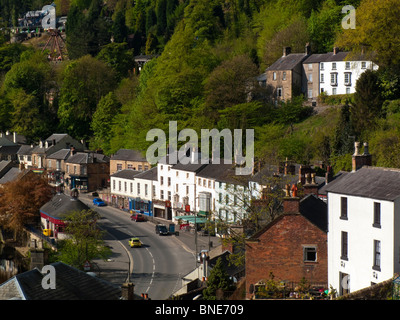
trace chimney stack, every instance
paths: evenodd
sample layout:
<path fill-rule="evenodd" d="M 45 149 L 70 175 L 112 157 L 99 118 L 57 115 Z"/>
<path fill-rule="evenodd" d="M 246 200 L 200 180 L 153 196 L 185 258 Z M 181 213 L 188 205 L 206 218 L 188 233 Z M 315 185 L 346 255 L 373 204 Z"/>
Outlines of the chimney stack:
<path fill-rule="evenodd" d="M 311 47 L 309 43 L 306 43 L 305 48 L 305 53 L 307 56 L 311 54 Z"/>
<path fill-rule="evenodd" d="M 339 48 L 338 47 L 334 47 L 333 49 L 333 53 L 335 56 L 338 52 L 339 54 Z"/>
<path fill-rule="evenodd" d="M 316 182 L 315 178 L 316 174 L 314 172 L 312 173 L 307 173 L 306 176 L 307 177 L 306 182 L 303 187 L 304 189 L 304 195 L 312 194 L 317 195 L 318 195 L 318 185 Z"/>
<path fill-rule="evenodd" d="M 122 283 L 122 300 L 134 300 L 134 285 L 132 282 Z"/>
<path fill-rule="evenodd" d="M 283 209 L 284 213 L 298 213 L 299 211 L 300 199 L 297 195 L 297 185 L 293 184 L 291 187 L 288 183 L 286 186 L 286 195 L 283 200 Z"/>
<path fill-rule="evenodd" d="M 368 144 L 367 142 L 364 142 L 363 147 L 364 145 L 364 150 L 363 154 L 360 154 L 360 142 L 355 142 L 355 151 L 352 157 L 352 170 L 353 172 L 358 170 L 364 166 L 371 166 L 372 164 L 372 155 L 369 153 Z"/>
<path fill-rule="evenodd" d="M 283 50 L 283 57 L 285 57 L 291 53 L 291 47 L 284 47 Z"/>

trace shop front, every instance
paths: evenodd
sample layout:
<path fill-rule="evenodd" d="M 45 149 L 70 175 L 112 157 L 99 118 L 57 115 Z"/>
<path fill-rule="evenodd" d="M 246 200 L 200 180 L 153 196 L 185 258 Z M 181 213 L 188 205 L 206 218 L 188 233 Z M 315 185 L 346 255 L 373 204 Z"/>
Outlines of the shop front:
<path fill-rule="evenodd" d="M 149 216 L 153 216 L 152 202 L 150 200 L 146 200 L 139 198 L 129 198 L 129 208 L 131 211 L 135 211 Z"/>

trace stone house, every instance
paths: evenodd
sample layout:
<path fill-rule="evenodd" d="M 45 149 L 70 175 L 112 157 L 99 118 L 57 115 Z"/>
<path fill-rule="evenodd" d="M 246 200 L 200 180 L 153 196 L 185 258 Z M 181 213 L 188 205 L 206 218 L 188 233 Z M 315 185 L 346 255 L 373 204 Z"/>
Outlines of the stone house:
<path fill-rule="evenodd" d="M 144 171 L 150 169 L 151 167 L 150 163 L 145 158 L 140 151 L 129 149 L 119 149 L 115 154 L 110 157 L 110 176 L 118 171 L 128 169 L 140 171 Z"/>
<path fill-rule="evenodd" d="M 272 90 L 272 100 L 276 102 L 289 100 L 305 92 L 304 83 L 303 62 L 310 54 L 310 47 L 307 43 L 304 53 L 291 53 L 291 48 L 286 46 L 283 50 L 283 56 L 266 69 L 266 85 Z"/>
<path fill-rule="evenodd" d="M 256 287 L 269 279 L 271 272 L 276 280 L 299 283 L 303 277 L 311 284 L 327 285 L 328 276 L 327 239 L 327 205 L 312 193 L 301 199 L 295 196 L 284 198 L 284 212 L 258 232 L 246 241 L 246 286 L 247 298 L 252 299 L 251 287 Z"/>

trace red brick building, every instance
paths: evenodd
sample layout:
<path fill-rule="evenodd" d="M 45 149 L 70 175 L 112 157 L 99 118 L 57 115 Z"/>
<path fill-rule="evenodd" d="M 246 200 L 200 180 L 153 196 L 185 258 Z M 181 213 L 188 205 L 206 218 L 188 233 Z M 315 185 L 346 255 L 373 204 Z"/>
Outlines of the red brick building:
<path fill-rule="evenodd" d="M 253 298 L 249 288 L 264 280 L 268 280 L 271 272 L 277 281 L 300 282 L 303 277 L 310 283 L 327 283 L 328 276 L 327 263 L 327 207 L 325 202 L 311 194 L 301 199 L 294 197 L 287 197 L 284 201 L 284 213 L 275 219 L 246 242 L 246 286 L 247 298 Z"/>

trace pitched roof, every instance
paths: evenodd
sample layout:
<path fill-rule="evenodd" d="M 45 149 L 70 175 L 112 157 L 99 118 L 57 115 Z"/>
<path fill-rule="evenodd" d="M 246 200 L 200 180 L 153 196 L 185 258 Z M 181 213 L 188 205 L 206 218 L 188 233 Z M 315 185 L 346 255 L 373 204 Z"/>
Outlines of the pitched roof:
<path fill-rule="evenodd" d="M 18 149 L 17 154 L 24 155 L 31 155 L 34 148 L 33 146 L 29 145 L 21 145 L 19 151 Z"/>
<path fill-rule="evenodd" d="M 254 240 L 259 238 L 261 234 L 265 232 L 281 220 L 283 217 L 291 215 L 299 215 L 299 214 L 309 221 L 324 232 L 327 232 L 328 228 L 328 224 L 327 205 L 324 201 L 318 198 L 314 194 L 310 194 L 300 200 L 298 213 L 284 213 L 280 215 L 268 224 L 263 228 L 254 234 L 249 240 Z"/>
<path fill-rule="evenodd" d="M 94 161 L 100 163 L 100 162 L 105 163 L 109 162 L 109 157 L 106 156 L 102 154 L 90 152 L 78 152 L 70 156 L 66 161 L 68 163 L 83 164 L 94 163 Z"/>
<path fill-rule="evenodd" d="M 71 212 L 76 211 L 88 210 L 89 208 L 88 206 L 78 199 L 67 195 L 62 193 L 55 195 L 50 201 L 45 204 L 40 208 L 40 212 L 45 214 L 48 216 L 58 219 L 63 219 L 67 217 Z"/>
<path fill-rule="evenodd" d="M 17 275 L 0 285 L 0 299 L 5 300 L 17 299 L 26 300 L 119 300 L 121 296 L 121 289 L 117 286 L 110 283 L 104 280 L 93 276 L 61 262 L 57 262 L 50 265 L 55 268 L 56 277 L 55 278 L 56 284 L 55 289 L 43 289 L 42 282 L 44 275 L 37 268 Z"/>
<path fill-rule="evenodd" d="M 141 172 L 134 177 L 136 179 L 141 179 L 157 181 L 158 179 L 157 174 L 158 170 L 157 166 L 154 167 L 148 170 Z"/>
<path fill-rule="evenodd" d="M 270 66 L 266 69 L 266 71 L 277 70 L 291 70 L 294 68 L 305 59 L 307 58 L 307 55 L 303 53 L 294 53 L 281 57 Z"/>
<path fill-rule="evenodd" d="M 310 55 L 307 59 L 302 62 L 305 64 L 311 63 L 328 62 L 351 61 L 364 61 L 369 60 L 371 59 L 366 56 L 361 54 L 357 55 L 353 54 L 350 52 L 342 52 L 340 51 L 335 54 L 332 52 L 325 53 L 321 54 L 314 54 Z"/>
<path fill-rule="evenodd" d="M 111 177 L 115 177 L 120 178 L 133 180 L 135 177 L 136 176 L 141 173 L 141 171 L 137 171 L 132 169 L 126 169 L 118 171 L 117 172 L 111 175 Z"/>
<path fill-rule="evenodd" d="M 147 161 L 145 157 L 144 158 L 142 154 L 140 151 L 131 149 L 119 149 L 115 154 L 111 156 L 111 160 L 115 160 L 132 161 L 136 161 L 145 162 Z"/>
<path fill-rule="evenodd" d="M 0 181 L 0 185 L 8 182 L 13 181 L 20 175 L 22 171 L 17 167 L 12 167 L 1 177 Z"/>
<path fill-rule="evenodd" d="M 328 192 L 346 195 L 363 197 L 382 200 L 393 201 L 400 197 L 400 169 L 373 167 L 365 166 L 354 172 L 349 173 L 341 178 L 337 182 L 328 184 L 325 191 Z"/>
<path fill-rule="evenodd" d="M 66 160 L 67 159 L 71 151 L 71 149 L 61 149 L 47 156 L 47 159 Z"/>

